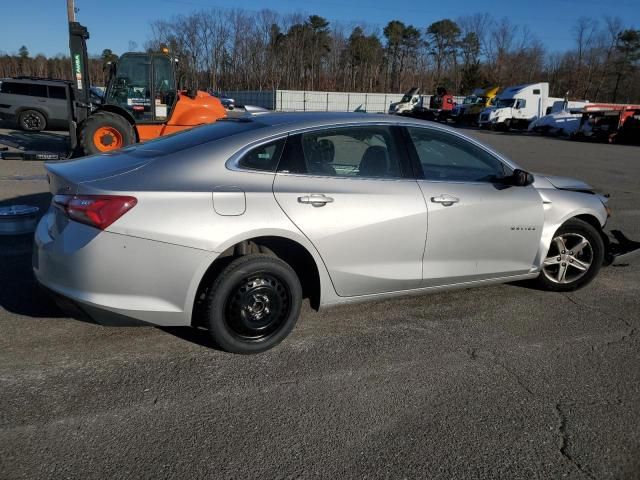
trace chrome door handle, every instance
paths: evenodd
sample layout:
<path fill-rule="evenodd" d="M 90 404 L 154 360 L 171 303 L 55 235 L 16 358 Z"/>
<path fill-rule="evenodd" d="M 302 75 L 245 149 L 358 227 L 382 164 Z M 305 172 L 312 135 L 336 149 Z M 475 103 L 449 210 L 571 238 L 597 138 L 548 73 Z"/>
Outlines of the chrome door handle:
<path fill-rule="evenodd" d="M 333 198 L 326 196 L 322 194 L 310 194 L 312 195 L 298 197 L 298 203 L 310 204 L 316 207 L 320 207 L 330 203 L 334 202 Z"/>
<path fill-rule="evenodd" d="M 451 195 L 445 194 L 440 195 L 435 197 L 431 197 L 431 202 L 436 203 L 440 203 L 444 206 L 450 206 L 454 204 L 455 203 L 459 202 L 459 198 L 457 198 Z"/>

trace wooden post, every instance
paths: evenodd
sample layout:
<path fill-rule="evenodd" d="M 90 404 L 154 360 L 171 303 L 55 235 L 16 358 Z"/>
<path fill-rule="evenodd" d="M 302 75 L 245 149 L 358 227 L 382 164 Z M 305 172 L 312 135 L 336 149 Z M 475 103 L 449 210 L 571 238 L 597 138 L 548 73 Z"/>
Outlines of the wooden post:
<path fill-rule="evenodd" d="M 69 23 L 77 21 L 75 19 L 75 9 L 74 0 L 67 0 L 67 9 L 68 21 Z"/>

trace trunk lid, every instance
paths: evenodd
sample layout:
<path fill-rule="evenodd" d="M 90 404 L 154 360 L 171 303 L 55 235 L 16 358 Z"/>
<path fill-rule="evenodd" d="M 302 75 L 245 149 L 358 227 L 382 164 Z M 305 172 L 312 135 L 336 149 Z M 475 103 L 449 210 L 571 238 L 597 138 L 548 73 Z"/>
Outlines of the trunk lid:
<path fill-rule="evenodd" d="M 152 162 L 161 152 L 150 149 L 139 149 L 131 147 L 116 151 L 73 160 L 44 163 L 52 195 L 61 194 L 76 194 L 80 183 L 94 181 L 121 175 L 143 167 Z"/>
<path fill-rule="evenodd" d="M 129 147 L 118 151 L 72 160 L 45 163 L 50 192 L 53 196 L 58 195 L 77 195 L 81 184 L 125 174 L 146 166 L 162 153 L 149 149 L 137 149 Z M 47 228 L 50 236 L 55 239 L 64 231 L 70 221 L 61 208 L 56 207 L 52 201 L 52 207 L 44 219 L 47 223 Z"/>

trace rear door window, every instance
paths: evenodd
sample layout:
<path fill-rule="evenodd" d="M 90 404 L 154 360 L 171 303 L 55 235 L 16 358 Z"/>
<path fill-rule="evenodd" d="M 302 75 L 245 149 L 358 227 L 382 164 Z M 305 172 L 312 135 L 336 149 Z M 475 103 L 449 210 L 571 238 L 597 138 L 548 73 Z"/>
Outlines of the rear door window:
<path fill-rule="evenodd" d="M 47 98 L 47 86 L 42 84 L 31 84 L 29 87 L 29 95 L 31 96 Z"/>
<path fill-rule="evenodd" d="M 284 173 L 302 173 L 311 175 L 339 177 L 398 178 L 402 176 L 400 155 L 394 141 L 391 128 L 386 126 L 354 126 L 319 130 L 290 136 L 285 147 L 279 170 Z"/>
<path fill-rule="evenodd" d="M 66 94 L 65 87 L 59 86 L 50 86 L 52 85 L 48 86 L 48 90 L 49 98 L 56 99 L 66 99 Z"/>

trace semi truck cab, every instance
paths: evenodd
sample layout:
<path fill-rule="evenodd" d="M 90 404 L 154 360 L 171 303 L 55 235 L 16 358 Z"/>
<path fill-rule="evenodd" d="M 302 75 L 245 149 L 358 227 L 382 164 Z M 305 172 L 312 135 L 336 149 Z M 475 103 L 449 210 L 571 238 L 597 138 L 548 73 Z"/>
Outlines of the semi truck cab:
<path fill-rule="evenodd" d="M 455 106 L 451 113 L 451 118 L 457 123 L 473 123 L 477 122 L 479 114 L 486 108 L 491 106 L 497 94 L 499 87 L 481 88 L 475 89 L 472 94 L 464 98 L 463 103 Z"/>
<path fill-rule="evenodd" d="M 522 128 L 526 129 L 531 122 L 547 114 L 554 102 L 564 100 L 561 98 L 549 97 L 549 84 L 545 82 L 521 85 L 508 88 L 498 96 L 495 106 L 482 111 L 479 118 L 479 126 L 488 126 L 492 128 L 507 130 L 511 128 Z"/>
<path fill-rule="evenodd" d="M 421 101 L 420 89 L 415 87 L 407 91 L 399 102 L 391 103 L 388 112 L 390 114 L 399 114 L 409 112 L 413 110 Z"/>

